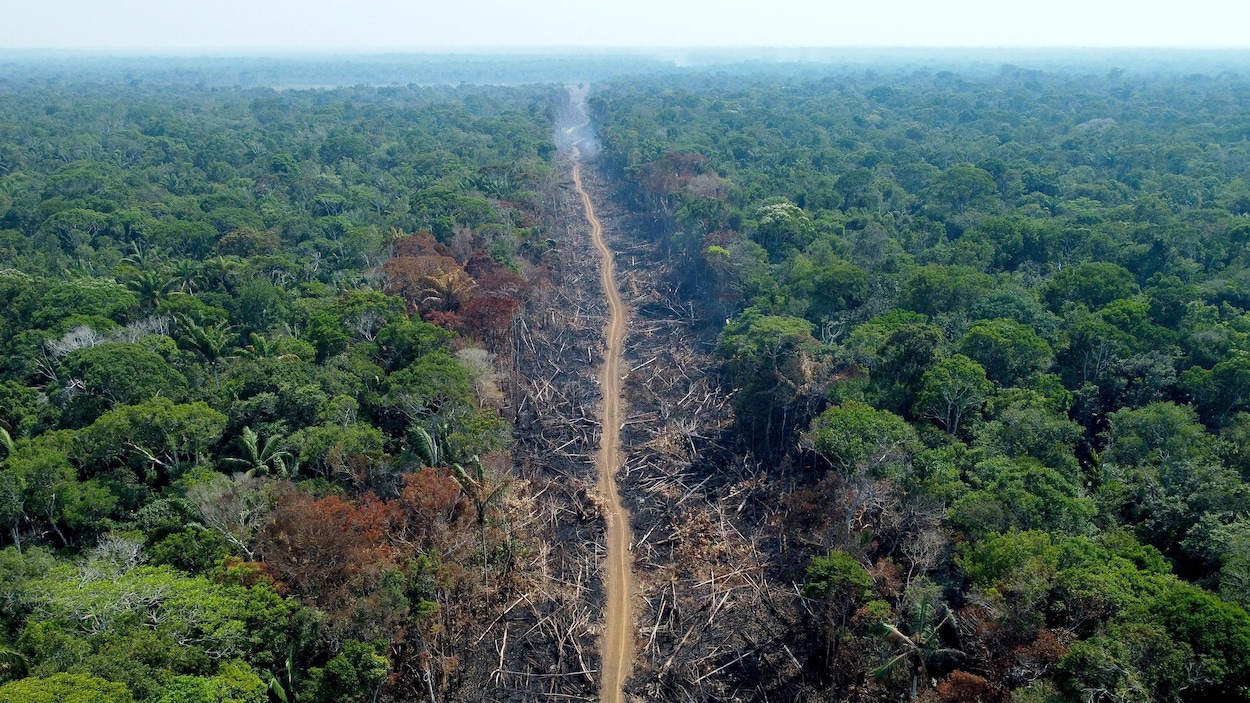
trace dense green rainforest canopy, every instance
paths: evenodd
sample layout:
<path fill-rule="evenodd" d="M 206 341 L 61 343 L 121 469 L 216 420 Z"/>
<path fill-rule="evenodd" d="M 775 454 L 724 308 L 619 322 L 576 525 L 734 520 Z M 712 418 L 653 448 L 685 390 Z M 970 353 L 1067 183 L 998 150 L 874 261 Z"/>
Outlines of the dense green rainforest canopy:
<path fill-rule="evenodd" d="M 469 599 L 478 579 L 473 546 L 459 542 L 459 493 L 492 462 L 506 464 L 507 427 L 500 417 L 490 349 L 507 327 L 547 247 L 536 224 L 539 193 L 551 176 L 551 114 L 561 89 L 407 88 L 288 91 L 0 82 L 0 301 L 0 525 L 8 548 L 0 554 L 0 678 L 22 680 L 0 688 L 1 701 L 232 701 L 371 701 L 393 665 L 390 643 L 402 640 L 402 628 L 437 610 L 446 593 Z"/>
<path fill-rule="evenodd" d="M 794 534 L 814 545 L 804 593 L 822 602 L 811 628 L 818 630 L 818 668 L 834 699 L 864 697 L 862 686 L 916 683 L 941 700 L 1245 700 L 1250 678 L 1250 463 L 1250 82 L 1239 76 L 1046 73 L 1005 66 L 997 73 L 967 76 L 928 70 L 903 75 L 841 74 L 822 79 L 740 78 L 724 74 L 612 81 L 592 99 L 607 168 L 626 182 L 634 205 L 652 214 L 686 290 L 703 301 L 725 362 L 742 442 L 765 461 L 795 464 L 809 487 L 795 493 Z"/>

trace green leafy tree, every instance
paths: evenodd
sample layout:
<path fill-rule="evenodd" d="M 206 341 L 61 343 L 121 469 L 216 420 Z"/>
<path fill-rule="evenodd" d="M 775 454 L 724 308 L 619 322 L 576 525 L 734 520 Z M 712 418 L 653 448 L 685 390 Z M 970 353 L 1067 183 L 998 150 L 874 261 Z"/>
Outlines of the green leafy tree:
<path fill-rule="evenodd" d="M 1196 663 L 1189 648 L 1172 640 L 1166 631 L 1156 626 L 1143 624 L 1118 624 L 1106 635 L 1075 643 L 1057 663 L 1057 680 L 1062 691 L 1076 700 L 1099 700 L 1111 702 L 1188 700 L 1184 690 L 1192 686 Z"/>
<path fill-rule="evenodd" d="M 134 699 L 124 685 L 86 674 L 59 673 L 45 678 L 26 678 L 0 686 L 0 703 L 133 703 Z"/>
<path fill-rule="evenodd" d="M 1001 386 L 1012 386 L 1034 374 L 1046 371 L 1052 360 L 1051 347 L 1027 326 L 1011 320 L 1000 319 L 975 323 L 958 343 L 960 352 L 983 366 L 988 377 Z"/>
<path fill-rule="evenodd" d="M 331 308 L 331 312 L 339 318 L 340 324 L 356 338 L 371 342 L 375 340 L 379 332 L 389 324 L 391 320 L 401 319 L 403 314 L 403 300 L 398 297 L 385 295 L 375 291 L 352 291 L 342 295 Z"/>
<path fill-rule="evenodd" d="M 1193 408 L 1168 402 L 1153 404 L 1137 410 L 1123 409 L 1108 416 L 1107 445 L 1101 457 L 1098 499 L 1118 520 L 1135 525 L 1139 535 L 1171 556 L 1180 557 L 1185 536 L 1206 511 L 1240 511 L 1248 503 L 1237 474 L 1220 461 L 1218 441 L 1199 422 Z"/>
<path fill-rule="evenodd" d="M 804 442 L 839 470 L 847 474 L 866 471 L 879 472 L 887 465 L 905 460 L 913 448 L 915 433 L 903 419 L 887 411 L 877 410 L 867 405 L 851 401 L 828 409 L 813 421 L 811 428 L 804 436 Z"/>
<path fill-rule="evenodd" d="M 188 386 L 185 377 L 171 366 L 161 355 L 136 344 L 124 343 L 106 343 L 72 352 L 65 360 L 64 365 L 67 373 L 71 378 L 81 379 L 85 397 L 75 400 L 88 421 L 95 419 L 95 408 L 85 401 L 96 399 L 103 402 L 103 409 L 115 406 L 130 405 L 162 396 L 166 398 L 179 395 Z"/>
<path fill-rule="evenodd" d="M 1250 606 L 1250 523 L 1243 519 L 1238 519 L 1227 525 L 1222 524 L 1208 535 L 1202 535 L 1210 538 L 1214 544 L 1208 545 L 1218 552 L 1217 559 L 1219 563 L 1219 596 L 1225 600 L 1239 605 L 1244 609 Z"/>
<path fill-rule="evenodd" d="M 239 283 L 231 298 L 232 319 L 246 331 L 258 331 L 265 332 L 287 320 L 288 312 L 288 296 L 267 279 L 262 277 L 250 276 Z"/>
<path fill-rule="evenodd" d="M 1133 344 L 1132 338 L 1099 315 L 1090 313 L 1082 308 L 1068 310 L 1064 320 L 1064 330 L 1068 337 L 1068 348 L 1059 355 L 1059 366 L 1066 385 L 1071 389 L 1087 385 L 1094 387 L 1112 385 L 1111 376 L 1115 368 L 1128 353 Z"/>
<path fill-rule="evenodd" d="M 318 425 L 304 428 L 290 435 L 285 445 L 291 453 L 297 456 L 301 470 L 328 478 L 338 469 L 334 467 L 352 456 L 376 456 L 383 452 L 387 438 L 379 428 L 364 422 L 349 422 Z"/>
<path fill-rule="evenodd" d="M 11 439 L 31 436 L 54 426 L 56 419 L 56 406 L 48 401 L 39 389 L 12 381 L 2 381 L 0 385 L 0 424 L 0 430 L 4 430 L 0 437 L 0 452 L 4 451 L 6 443 L 4 439 L 6 435 Z"/>
<path fill-rule="evenodd" d="M 147 476 L 151 471 L 153 480 L 177 478 L 191 466 L 203 462 L 225 429 L 227 418 L 204 403 L 176 404 L 167 398 L 156 398 L 140 404 L 118 407 L 104 414 L 78 435 L 75 441 L 75 453 L 90 469 L 101 470 L 116 465 L 125 465 Z"/>
<path fill-rule="evenodd" d="M 166 673 L 213 672 L 213 661 L 279 661 L 294 604 L 261 583 L 250 587 L 186 575 L 169 567 L 140 566 L 142 555 L 138 543 L 117 537 L 103 542 L 82 565 L 61 564 L 27 585 L 26 596 L 33 612 L 18 642 L 30 656 L 32 671 L 39 673 L 71 666 L 122 681 L 140 697 L 155 697 L 162 690 Z"/>
<path fill-rule="evenodd" d="M 469 458 L 456 455 L 455 448 L 448 445 L 447 440 L 457 426 L 475 414 L 469 383 L 470 379 L 467 369 L 454 358 L 445 352 L 433 352 L 419 357 L 407 367 L 391 374 L 387 379 L 387 392 L 384 401 L 408 419 L 407 425 L 419 424 L 443 447 L 448 461 L 461 461 Z"/>
<path fill-rule="evenodd" d="M 1060 387 L 1058 396 L 1046 394 L 1032 389 L 1000 394 L 993 404 L 999 407 L 994 418 L 978 429 L 975 446 L 991 454 L 1012 457 L 1032 457 L 1070 478 L 1076 477 L 1078 469 L 1074 450 L 1081 444 L 1084 434 L 1082 428 L 1067 418 L 1067 411 L 1072 402 L 1071 395 Z"/>
<path fill-rule="evenodd" d="M 810 219 L 802 209 L 790 202 L 780 202 L 760 207 L 756 213 L 757 223 L 757 241 L 774 256 L 778 256 L 785 247 L 803 248 L 814 234 L 814 228 Z"/>
<path fill-rule="evenodd" d="M 1187 391 L 1206 417 L 1216 424 L 1222 424 L 1239 411 L 1250 409 L 1250 352 L 1235 351 L 1208 371 L 1197 366 L 1183 373 L 1179 385 Z"/>
<path fill-rule="evenodd" d="M 922 392 L 925 374 L 940 360 L 945 344 L 945 339 L 940 329 L 934 325 L 909 323 L 897 326 L 877 351 L 878 363 L 871 369 L 869 391 L 878 404 L 901 415 L 909 417 L 914 413 L 918 395 Z"/>
<path fill-rule="evenodd" d="M 261 255 L 270 255 L 278 253 L 282 244 L 276 234 L 266 231 L 262 232 L 248 226 L 244 226 L 229 232 L 220 239 L 215 247 L 215 251 L 220 255 L 227 256 L 249 257 Z"/>
<path fill-rule="evenodd" d="M 813 421 L 809 430 L 802 438 L 802 443 L 829 462 L 835 468 L 834 480 L 829 486 L 833 493 L 828 499 L 840 510 L 842 543 L 849 549 L 855 535 L 855 521 L 861 510 L 890 492 L 888 479 L 898 479 L 914 451 L 915 435 L 911 427 L 898 416 L 852 401 L 828 409 Z"/>
<path fill-rule="evenodd" d="M 53 214 L 39 228 L 39 234 L 60 247 L 65 253 L 74 254 L 79 248 L 90 244 L 97 235 L 105 231 L 108 223 L 107 218 L 104 214 L 93 210 L 81 208 L 73 208 Z"/>
<path fill-rule="evenodd" d="M 22 494 L 17 501 L 22 517 L 39 531 L 51 529 L 59 538 L 63 546 L 69 546 L 69 540 L 61 527 L 73 529 L 92 528 L 112 512 L 118 500 L 100 481 L 93 479 L 80 482 L 77 469 L 70 463 L 69 457 L 74 439 L 70 432 L 61 431 L 46 433 L 32 440 L 23 440 L 14 447 L 14 453 L 1 465 L 5 472 L 10 474 L 15 486 L 21 486 Z M 15 544 L 20 547 L 20 542 L 14 534 Z"/>
<path fill-rule="evenodd" d="M 304 338 L 316 348 L 316 357 L 319 362 L 323 362 L 329 357 L 344 351 L 351 339 L 348 333 L 338 318 L 328 311 L 317 311 L 311 315 L 304 333 Z"/>
<path fill-rule="evenodd" d="M 990 459 L 976 465 L 970 476 L 973 490 L 959 498 L 950 506 L 949 519 L 952 525 L 965 531 L 969 536 L 980 537 L 993 532 L 1002 532 L 1011 529 L 1030 530 L 1039 529 L 1056 533 L 1081 534 L 1089 532 L 1096 509 L 1095 503 L 1073 482 L 1054 469 L 1042 465 L 1035 459 L 1025 457 L 1014 460 L 1003 458 Z"/>
<path fill-rule="evenodd" d="M 125 287 L 112 280 L 96 278 L 83 278 L 51 283 L 39 299 L 38 308 L 32 312 L 31 323 L 37 327 L 50 329 L 71 315 L 97 316 L 116 321 L 123 321 L 128 312 L 139 305 L 139 299 Z"/>
<path fill-rule="evenodd" d="M 173 295 L 161 303 L 156 311 L 160 314 L 171 316 L 175 322 L 181 323 L 184 318 L 198 325 L 205 327 L 211 327 L 228 322 L 229 313 L 225 309 L 208 303 L 194 295 Z"/>
<path fill-rule="evenodd" d="M 390 671 L 390 662 L 384 654 L 384 643 L 378 642 L 367 643 L 350 640 L 343 644 L 343 651 L 328 662 L 325 667 L 310 669 L 301 699 L 315 703 L 370 703 L 376 699 L 378 690 Z"/>
<path fill-rule="evenodd" d="M 1196 690 L 1186 694 L 1190 700 L 1211 700 L 1240 695 L 1250 681 L 1250 616 L 1239 606 L 1222 601 L 1211 593 L 1192 585 L 1181 584 L 1169 590 L 1147 605 L 1150 619 L 1175 641 L 1189 647 L 1198 662 L 1198 676 L 1189 675 L 1197 681 Z"/>
<path fill-rule="evenodd" d="M 1058 312 L 1066 302 L 1079 303 L 1094 311 L 1098 310 L 1115 300 L 1135 295 L 1138 289 L 1132 273 L 1123 267 L 1110 262 L 1089 262 L 1061 269 L 1045 288 L 1044 296 L 1051 309 Z"/>
<path fill-rule="evenodd" d="M 805 256 L 799 256 L 795 258 L 786 291 L 791 297 L 808 302 L 805 318 L 819 324 L 832 318 L 840 312 L 857 307 L 863 303 L 868 293 L 868 277 L 862 269 L 848 262 L 836 261 L 824 264 L 818 263 Z"/>
<path fill-rule="evenodd" d="M 418 319 L 393 319 L 380 330 L 375 340 L 379 346 L 386 370 L 390 372 L 406 367 L 418 358 L 431 352 L 445 349 L 446 342 L 453 335 L 445 329 Z"/>
<path fill-rule="evenodd" d="M 827 614 L 826 659 L 828 665 L 837 666 L 840 661 L 843 647 L 850 644 L 852 620 L 873 592 L 873 582 L 869 573 L 855 558 L 843 551 L 832 551 L 826 556 L 818 556 L 808 565 L 802 590 L 803 597 L 818 601 Z"/>
<path fill-rule="evenodd" d="M 975 361 L 961 354 L 956 354 L 941 361 L 931 369 L 925 372 L 922 382 L 922 389 L 916 404 L 922 416 L 937 420 L 950 435 L 957 435 L 964 419 L 979 412 L 993 392 L 993 384 L 987 379 L 985 369 Z"/>
<path fill-rule="evenodd" d="M 991 276 L 966 266 L 949 266 L 930 264 L 916 269 L 903 283 L 900 293 L 900 307 L 931 316 L 943 313 L 951 313 L 967 309 L 982 299 L 993 287 L 994 281 Z"/>
<path fill-rule="evenodd" d="M 945 170 L 934 179 L 929 187 L 929 194 L 935 204 L 941 204 L 947 213 L 961 214 L 970 208 L 993 208 L 993 197 L 999 191 L 992 175 L 979 167 L 968 165 L 957 165 Z"/>
<path fill-rule="evenodd" d="M 246 662 L 227 662 L 219 665 L 217 674 L 211 677 L 199 676 L 177 676 L 169 683 L 163 685 L 161 694 L 155 699 L 156 703 L 268 703 L 268 687 Z"/>

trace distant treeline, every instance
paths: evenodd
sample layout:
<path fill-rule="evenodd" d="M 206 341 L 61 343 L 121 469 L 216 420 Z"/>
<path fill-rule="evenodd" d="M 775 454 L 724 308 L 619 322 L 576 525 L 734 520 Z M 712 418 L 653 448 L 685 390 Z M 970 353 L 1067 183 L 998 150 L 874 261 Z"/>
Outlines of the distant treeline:
<path fill-rule="evenodd" d="M 7 81 L 52 80 L 70 83 L 132 83 L 216 87 L 331 88 L 345 86 L 438 85 L 512 85 L 609 81 L 628 75 L 682 77 L 702 84 L 710 71 L 736 77 L 752 76 L 775 83 L 814 81 L 833 76 L 906 76 L 952 71 L 964 76 L 985 76 L 1012 69 L 1059 71 L 1102 76 L 1112 71 L 1137 75 L 1250 74 L 1250 52 L 1234 50 L 1136 50 L 1120 49 L 1065 51 L 1041 49 L 694 49 L 537 50 L 506 53 L 444 53 L 218 52 L 206 55 L 179 53 L 102 53 L 48 50 L 0 50 L 0 77 Z"/>
<path fill-rule="evenodd" d="M 98 56 L 64 52 L 0 52 L 0 76 L 12 81 L 53 80 L 75 83 L 91 82 L 223 87 L 332 88 L 342 86 L 439 85 L 513 85 L 591 81 L 625 73 L 648 73 L 672 69 L 673 62 L 626 53 L 481 55 L 463 54 L 308 54 L 279 54 L 254 56 L 106 55 Z"/>

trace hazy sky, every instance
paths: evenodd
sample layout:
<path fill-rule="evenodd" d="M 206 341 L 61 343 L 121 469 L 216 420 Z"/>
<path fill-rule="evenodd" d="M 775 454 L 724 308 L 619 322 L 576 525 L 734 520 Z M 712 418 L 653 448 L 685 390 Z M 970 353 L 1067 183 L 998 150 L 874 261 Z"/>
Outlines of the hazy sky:
<path fill-rule="evenodd" d="M 609 2 L 561 0 L 0 0 L 0 48 L 212 49 L 281 48 L 390 50 L 403 49 L 515 47 L 891 46 L 977 46 L 1250 47 L 1250 1 L 1241 0 L 827 0 L 613 0 Z"/>

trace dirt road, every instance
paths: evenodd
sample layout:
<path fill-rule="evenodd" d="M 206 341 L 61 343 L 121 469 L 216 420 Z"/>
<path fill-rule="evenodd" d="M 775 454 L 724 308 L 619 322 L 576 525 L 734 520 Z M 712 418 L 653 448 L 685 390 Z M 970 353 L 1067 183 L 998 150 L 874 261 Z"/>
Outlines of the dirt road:
<path fill-rule="evenodd" d="M 598 459 L 599 489 L 606 501 L 605 512 L 608 525 L 607 540 L 607 570 L 604 576 L 605 590 L 605 628 L 601 644 L 602 668 L 600 700 L 606 703 L 623 702 L 623 684 L 630 671 L 634 654 L 631 598 L 636 591 L 632 572 L 630 555 L 631 533 L 628 513 L 622 505 L 617 489 L 615 474 L 620 465 L 619 455 L 620 427 L 623 420 L 620 404 L 622 374 L 620 365 L 627 322 L 627 310 L 616 285 L 613 256 L 603 237 L 602 226 L 595 213 L 592 202 L 582 183 L 578 150 L 574 148 L 573 178 L 576 190 L 582 201 L 594 244 L 601 256 L 601 284 L 609 304 L 609 316 L 604 363 L 600 377 L 603 397 L 601 445 Z"/>

